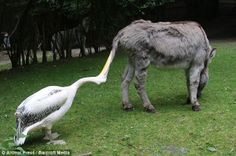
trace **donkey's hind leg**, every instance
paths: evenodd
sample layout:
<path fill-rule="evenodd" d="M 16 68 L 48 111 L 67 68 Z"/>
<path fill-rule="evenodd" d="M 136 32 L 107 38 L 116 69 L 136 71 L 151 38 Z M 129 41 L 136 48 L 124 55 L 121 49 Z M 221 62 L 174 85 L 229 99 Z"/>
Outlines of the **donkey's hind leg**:
<path fill-rule="evenodd" d="M 151 103 L 146 92 L 145 87 L 145 82 L 147 74 L 147 69 L 150 63 L 149 59 L 146 57 L 141 57 L 136 59 L 135 68 L 135 79 L 136 77 L 134 84 L 135 82 L 135 87 L 143 103 L 143 108 L 144 106 L 145 111 L 154 113 L 155 112 L 155 108 L 154 107 Z"/>
<path fill-rule="evenodd" d="M 134 68 L 129 62 L 128 65 L 126 67 L 122 77 L 121 87 L 122 93 L 122 99 L 123 109 L 129 111 L 133 109 L 133 105 L 130 103 L 129 98 L 128 92 L 130 83 L 132 80 L 134 76 Z"/>

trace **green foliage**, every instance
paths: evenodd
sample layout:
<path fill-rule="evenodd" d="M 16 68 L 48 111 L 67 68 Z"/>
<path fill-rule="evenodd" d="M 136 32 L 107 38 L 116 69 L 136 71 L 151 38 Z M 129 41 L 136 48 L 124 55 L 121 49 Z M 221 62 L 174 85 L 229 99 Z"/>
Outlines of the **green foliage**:
<path fill-rule="evenodd" d="M 36 3 L 38 3 L 38 6 L 35 8 L 39 7 L 43 8 L 43 6 L 47 6 L 50 10 L 48 11 L 55 11 L 59 13 L 57 14 L 61 14 L 66 16 L 69 18 L 77 19 L 80 17 L 78 16 L 83 16 L 88 13 L 88 12 L 90 8 L 91 2 L 88 0 L 52 0 L 54 1 L 48 0 L 40 0 Z"/>
<path fill-rule="evenodd" d="M 235 131 L 236 127 L 235 123 L 236 119 L 236 83 L 235 79 L 236 55 L 236 42 L 215 42 L 211 45 L 217 48 L 217 54 L 209 68 L 210 79 L 208 85 L 203 92 L 203 95 L 200 100 L 202 110 L 199 112 L 193 112 L 190 105 L 186 105 L 186 90 L 184 72 L 180 70 L 159 70 L 152 67 L 149 70 L 146 86 L 147 91 L 151 101 L 158 111 L 154 114 L 144 112 L 142 105 L 133 85 L 130 86 L 130 97 L 135 109 L 131 112 L 126 112 L 121 109 L 120 80 L 123 71 L 127 60 L 125 54 L 117 53 L 113 63 L 106 83 L 99 86 L 95 84 L 86 84 L 80 88 L 71 108 L 59 122 L 52 129 L 62 135 L 58 138 L 66 141 L 68 145 L 47 145 L 43 138 L 41 130 L 30 134 L 22 148 L 25 150 L 71 150 L 73 155 L 77 155 L 90 152 L 94 155 L 220 155 L 227 155 L 232 156 L 236 155 L 236 135 Z M 98 74 L 102 68 L 108 55 L 107 53 L 100 53 L 81 59 L 73 59 L 70 62 L 66 61 L 41 65 L 34 65 L 23 70 L 17 70 L 5 71 L 0 73 L 0 104 L 1 108 L 0 113 L 0 125 L 2 126 L 0 130 L 0 142 L 4 142 L 4 139 L 14 135 L 14 131 L 10 131 L 15 125 L 15 121 L 14 112 L 22 100 L 40 89 L 50 85 L 66 86 L 72 83 L 79 78 L 87 76 L 93 76 Z"/>
<path fill-rule="evenodd" d="M 124 7 L 128 7 L 126 6 L 132 5 L 138 8 L 139 9 L 154 8 L 158 6 L 165 5 L 163 4 L 173 2 L 176 0 L 145 0 L 147 1 L 139 0 L 119 0 L 116 2 L 120 4 Z"/>

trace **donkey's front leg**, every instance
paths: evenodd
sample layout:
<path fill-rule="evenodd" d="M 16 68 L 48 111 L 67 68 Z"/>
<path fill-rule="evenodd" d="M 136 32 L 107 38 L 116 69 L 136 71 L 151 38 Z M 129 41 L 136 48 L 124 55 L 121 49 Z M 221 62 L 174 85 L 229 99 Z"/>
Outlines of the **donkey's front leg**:
<path fill-rule="evenodd" d="M 190 97 L 190 101 L 192 105 L 192 110 L 195 111 L 200 111 L 200 105 L 197 98 L 198 89 L 200 78 L 200 74 L 202 69 L 201 65 L 200 67 L 198 66 L 194 66 L 190 68 L 189 73 L 189 85 Z"/>

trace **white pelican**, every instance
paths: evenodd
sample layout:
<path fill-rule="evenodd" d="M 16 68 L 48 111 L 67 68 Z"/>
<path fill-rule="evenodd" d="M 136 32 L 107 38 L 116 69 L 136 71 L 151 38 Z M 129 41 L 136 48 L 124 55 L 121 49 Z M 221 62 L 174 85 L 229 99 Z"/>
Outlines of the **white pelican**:
<path fill-rule="evenodd" d="M 44 88 L 25 99 L 18 107 L 15 113 L 16 119 L 16 133 L 14 139 L 15 144 L 18 146 L 24 144 L 27 134 L 32 131 L 36 130 L 41 129 L 45 130 L 45 135 L 44 139 L 49 140 L 53 144 L 62 144 L 66 143 L 62 140 L 53 140 L 60 136 L 56 133 L 51 133 L 51 130 L 54 123 L 61 119 L 71 106 L 74 98 L 79 87 L 83 84 L 88 82 L 92 82 L 98 84 L 106 82 L 107 76 L 111 62 L 111 54 L 106 62 L 106 63 L 102 71 L 98 76 L 94 77 L 88 77 L 82 78 L 77 81 L 71 85 L 65 87 L 55 86 L 51 86 Z"/>

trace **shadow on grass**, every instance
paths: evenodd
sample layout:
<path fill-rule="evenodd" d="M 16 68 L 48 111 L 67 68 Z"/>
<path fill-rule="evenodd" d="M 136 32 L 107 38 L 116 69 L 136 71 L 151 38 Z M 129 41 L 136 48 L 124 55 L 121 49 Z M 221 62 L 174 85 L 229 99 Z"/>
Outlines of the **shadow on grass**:
<path fill-rule="evenodd" d="M 159 96 L 155 98 L 154 97 L 150 97 L 150 100 L 153 106 L 156 108 L 157 112 L 162 111 L 164 110 L 165 112 L 168 111 L 184 111 L 190 109 L 191 109 L 190 105 L 186 103 L 186 101 L 187 99 L 185 94 L 180 94 L 178 95 L 172 95 L 171 97 L 167 95 L 165 95 Z M 144 111 L 142 102 L 141 101 L 139 98 L 135 98 L 137 99 L 131 101 L 131 102 L 136 109 L 134 110 L 137 111 Z"/>

